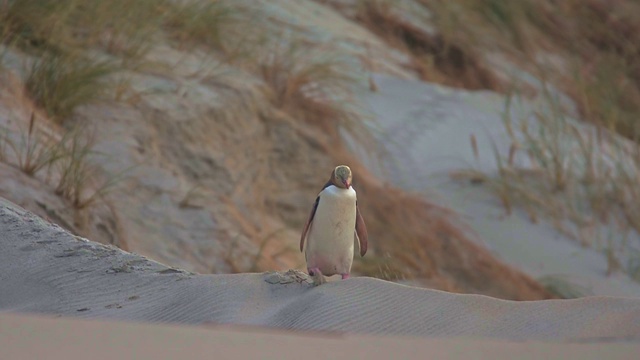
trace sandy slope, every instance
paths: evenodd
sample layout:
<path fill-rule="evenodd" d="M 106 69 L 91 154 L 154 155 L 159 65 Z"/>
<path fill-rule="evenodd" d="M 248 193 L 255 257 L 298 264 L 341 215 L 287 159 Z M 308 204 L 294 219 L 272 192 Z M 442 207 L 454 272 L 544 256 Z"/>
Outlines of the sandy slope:
<path fill-rule="evenodd" d="M 601 297 L 590 297 L 573 300 L 557 300 L 522 302 L 505 301 L 478 295 L 462 295 L 410 287 L 369 278 L 355 278 L 345 281 L 332 282 L 316 288 L 312 287 L 304 274 L 293 272 L 282 274 L 197 275 L 169 268 L 140 256 L 75 237 L 6 201 L 0 200 L 0 307 L 1 311 L 38 313 L 89 318 L 95 317 L 148 322 L 203 323 L 257 325 L 299 330 L 325 330 L 369 334 L 432 336 L 463 336 L 552 341 L 572 340 L 593 341 L 600 339 L 640 339 L 640 299 Z"/>
<path fill-rule="evenodd" d="M 493 144 L 504 154 L 508 153 L 510 141 L 502 122 L 501 113 L 504 108 L 504 98 L 496 93 L 485 91 L 463 91 L 412 80 L 405 80 L 381 75 L 376 78 L 380 91 L 363 96 L 374 113 L 379 127 L 380 141 L 388 147 L 390 155 L 386 165 L 393 176 L 389 180 L 407 190 L 423 192 L 431 199 L 458 212 L 488 248 L 502 260 L 532 276 L 560 275 L 584 289 L 587 294 L 618 296 L 640 296 L 640 285 L 624 274 L 619 273 L 606 277 L 607 263 L 605 256 L 592 249 L 585 248 L 558 232 L 548 223 L 533 224 L 526 214 L 517 211 L 508 217 L 495 196 L 486 187 L 453 181 L 448 175 L 452 171 L 476 168 L 491 173 L 496 170 Z M 469 140 L 472 133 L 478 139 L 479 159 L 475 160 Z M 536 105 L 525 102 L 519 110 Z"/>

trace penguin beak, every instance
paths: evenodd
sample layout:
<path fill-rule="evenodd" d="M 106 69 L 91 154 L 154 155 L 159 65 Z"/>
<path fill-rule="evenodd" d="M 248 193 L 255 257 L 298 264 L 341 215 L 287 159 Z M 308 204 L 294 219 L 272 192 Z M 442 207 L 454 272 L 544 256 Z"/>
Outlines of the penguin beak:
<path fill-rule="evenodd" d="M 343 181 L 343 183 L 346 189 L 349 189 L 350 188 L 350 184 L 346 181 Z"/>

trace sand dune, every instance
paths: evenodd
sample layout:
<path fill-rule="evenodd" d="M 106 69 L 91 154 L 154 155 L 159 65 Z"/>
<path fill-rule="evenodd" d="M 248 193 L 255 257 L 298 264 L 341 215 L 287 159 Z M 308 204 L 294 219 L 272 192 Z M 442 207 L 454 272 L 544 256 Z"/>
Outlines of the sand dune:
<path fill-rule="evenodd" d="M 623 272 L 607 276 L 608 261 L 605 254 L 595 248 L 587 248 L 567 235 L 562 233 L 543 217 L 534 223 L 525 211 L 516 210 L 509 216 L 491 188 L 463 181 L 452 181 L 449 173 L 476 168 L 488 173 L 498 173 L 493 146 L 502 154 L 507 154 L 512 143 L 503 124 L 504 97 L 496 93 L 459 90 L 413 80 L 405 80 L 377 74 L 374 79 L 379 86 L 379 92 L 366 95 L 365 100 L 374 112 L 382 135 L 380 140 L 391 152 L 386 164 L 394 174 L 394 181 L 405 190 L 427 193 L 432 201 L 454 210 L 477 234 L 476 238 L 499 259 L 535 278 L 560 275 L 589 295 L 640 297 L 640 284 Z M 594 231 L 618 242 L 640 243 L 636 234 L 610 230 L 606 225 L 600 223 Z M 533 108 L 542 104 L 524 101 L 512 110 L 514 118 L 520 119 Z M 477 138 L 478 154 L 477 159 L 468 142 L 471 135 Z M 374 170 L 374 161 L 366 165 Z"/>
<path fill-rule="evenodd" d="M 463 295 L 405 286 L 370 278 L 356 278 L 328 283 L 319 287 L 311 286 L 306 275 L 293 271 L 282 273 L 221 275 L 198 275 L 169 268 L 143 257 L 79 238 L 2 199 L 0 207 L 0 310 L 91 318 L 103 318 L 151 322 L 232 324 L 265 326 L 293 330 L 321 330 L 368 334 L 403 335 L 438 337 L 447 336 L 488 337 L 513 340 L 572 341 L 593 341 L 605 339 L 640 340 L 640 298 L 589 297 L 573 300 L 558 300 L 523 302 L 506 301 L 478 295 Z"/>

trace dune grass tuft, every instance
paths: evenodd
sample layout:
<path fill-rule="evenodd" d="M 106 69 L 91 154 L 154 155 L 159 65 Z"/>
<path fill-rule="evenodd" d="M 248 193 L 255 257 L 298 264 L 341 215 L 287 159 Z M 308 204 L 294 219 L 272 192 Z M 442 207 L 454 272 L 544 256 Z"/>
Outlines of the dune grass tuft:
<path fill-rule="evenodd" d="M 524 0 L 520 1 L 474 0 L 437 1 L 421 0 L 423 4 L 433 12 L 433 21 L 446 43 L 455 44 L 469 52 L 486 52 L 490 49 L 494 49 L 537 77 L 541 76 L 538 69 L 546 67 L 553 70 L 544 75 L 548 81 L 571 96 L 578 106 L 582 119 L 595 123 L 635 141 L 640 137 L 640 131 L 637 120 L 640 115 L 640 29 L 637 20 L 640 16 L 640 4 L 633 1 L 620 1 L 615 5 L 596 0 L 571 0 L 560 2 Z M 561 60 L 554 62 L 553 57 Z"/>
<path fill-rule="evenodd" d="M 119 0 L 95 1 L 90 4 L 81 0 L 60 0 L 56 1 L 40 0 L 23 0 L 19 1 L 6 1 L 0 5 L 0 17 L 3 21 L 0 27 L 0 39 L 6 44 L 12 44 L 28 51 L 48 51 L 65 52 L 72 50 L 81 51 L 88 47 L 101 49 L 109 53 L 129 57 L 139 57 L 144 54 L 154 34 L 161 26 L 163 17 L 162 8 L 168 2 L 151 0 L 129 1 Z"/>
<path fill-rule="evenodd" d="M 181 48 L 187 45 L 202 45 L 214 50 L 218 50 L 224 52 L 229 51 L 231 44 L 227 41 L 228 33 L 225 34 L 225 30 L 235 21 L 238 15 L 237 11 L 225 2 L 221 1 L 187 1 L 176 3 L 171 5 L 164 21 L 164 25 L 168 32 L 176 41 Z"/>
<path fill-rule="evenodd" d="M 55 187 L 55 193 L 69 200 L 76 209 L 82 209 L 90 206 L 113 190 L 119 182 L 123 180 L 128 171 L 122 171 L 116 174 L 109 174 L 106 179 L 101 179 L 98 175 L 100 170 L 92 164 L 91 157 L 101 156 L 93 150 L 94 139 L 81 126 L 67 132 L 62 144 L 63 156 L 55 164 L 57 183 Z"/>
<path fill-rule="evenodd" d="M 167 7 L 171 2 L 164 0 L 139 0 L 135 1 L 117 0 L 101 1 L 95 1 L 90 4 L 83 1 L 77 2 L 69 22 L 70 30 L 75 33 L 73 45 L 81 47 L 93 47 L 104 51 L 109 54 L 123 59 L 125 67 L 130 62 L 136 63 L 141 61 L 156 42 L 156 37 L 161 29 L 167 11 Z"/>
<path fill-rule="evenodd" d="M 314 46 L 301 39 L 281 37 L 270 46 L 263 47 L 256 65 L 257 71 L 267 86 L 267 96 L 276 107 L 286 112 L 294 119 L 320 128 L 327 137 L 336 141 L 340 138 L 341 131 L 345 131 L 360 144 L 370 144 L 371 136 L 371 129 L 365 125 L 366 117 L 365 112 L 356 106 L 355 93 L 364 81 L 357 76 L 359 69 L 347 58 L 340 56 L 329 46 Z"/>
<path fill-rule="evenodd" d="M 626 258 L 631 250 L 640 244 L 629 244 L 626 234 L 640 233 L 640 223 L 636 220 L 640 214 L 640 193 L 637 189 L 637 179 L 640 174 L 640 148 L 638 144 L 622 137 L 602 126 L 584 124 L 569 115 L 555 96 L 545 90 L 544 101 L 535 108 L 532 113 L 525 113 L 516 118 L 512 118 L 511 98 L 506 98 L 504 114 L 504 124 L 512 144 L 508 154 L 502 154 L 495 148 L 497 172 L 492 174 L 476 170 L 467 172 L 468 178 L 479 178 L 494 191 L 504 206 L 507 213 L 511 213 L 513 207 L 518 206 L 526 211 L 535 223 L 539 217 L 547 218 L 563 233 L 577 240 L 580 244 L 601 250 L 607 257 L 609 264 L 608 273 L 624 268 L 622 258 Z M 604 227 L 609 229 L 610 235 L 597 230 Z M 621 239 L 616 239 L 611 234 L 619 234 Z"/>
<path fill-rule="evenodd" d="M 24 0 L 22 1 L 5 1 L 0 4 L 0 40 L 6 44 L 12 44 L 24 49 L 40 49 L 59 50 L 59 42 L 64 42 L 67 35 L 65 23 L 73 8 L 73 0 L 52 1 L 36 0 Z"/>
<path fill-rule="evenodd" d="M 116 70 L 112 64 L 106 61 L 96 61 L 73 55 L 62 55 L 54 53 L 48 53 L 35 60 L 27 71 L 25 85 L 27 92 L 37 105 L 41 107 L 54 120 L 61 122 L 71 116 L 78 106 L 92 103 L 102 99 L 108 90 L 108 83 L 104 80 Z"/>
<path fill-rule="evenodd" d="M 90 158 L 97 155 L 93 150 L 93 138 L 87 135 L 80 127 L 76 127 L 66 132 L 61 136 L 54 132 L 49 125 L 45 124 L 46 120 L 32 112 L 26 129 L 22 130 L 18 136 L 12 136 L 11 132 L 5 129 L 0 134 L 0 161 L 13 165 L 29 176 L 36 177 L 55 186 L 55 193 L 69 200 L 72 206 L 77 209 L 82 209 L 92 204 L 112 190 L 117 183 L 122 180 L 125 172 L 108 177 L 104 182 L 98 178 L 98 169 L 93 166 Z"/>
<path fill-rule="evenodd" d="M 23 0 L 0 2 L 0 40 L 6 45 L 17 48 L 36 57 L 31 66 L 26 70 L 26 83 L 29 94 L 54 120 L 61 122 L 72 115 L 75 108 L 101 99 L 112 89 L 106 81 L 111 74 L 121 70 L 138 68 L 143 64 L 148 53 L 165 35 L 176 40 L 181 45 L 203 45 L 209 50 L 219 50 L 229 62 L 248 50 L 255 42 L 250 41 L 258 32 L 249 20 L 250 12 L 224 1 L 191 1 L 147 0 L 132 1 L 116 0 L 97 0 L 90 3 L 80 0 Z"/>
<path fill-rule="evenodd" d="M 22 171 L 29 176 L 33 176 L 42 169 L 49 168 L 63 156 L 63 149 L 60 141 L 56 141 L 46 132 L 41 131 L 36 123 L 36 115 L 32 111 L 26 132 L 22 132 L 18 140 L 12 139 L 8 130 L 3 131 L 0 141 L 0 149 L 2 149 L 2 160 L 7 162 L 14 158 L 16 166 Z M 9 148 L 12 152 L 11 156 L 8 152 Z"/>

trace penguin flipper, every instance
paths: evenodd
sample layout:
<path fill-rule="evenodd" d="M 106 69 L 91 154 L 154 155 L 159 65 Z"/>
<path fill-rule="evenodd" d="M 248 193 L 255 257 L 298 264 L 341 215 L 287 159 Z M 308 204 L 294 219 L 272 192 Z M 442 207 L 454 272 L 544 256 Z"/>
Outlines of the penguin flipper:
<path fill-rule="evenodd" d="M 304 243 L 308 233 L 310 229 L 317 209 L 319 202 L 320 197 L 318 196 L 316 199 L 309 216 L 303 229 L 300 240 L 300 251 L 302 252 L 304 247 Z"/>
<path fill-rule="evenodd" d="M 366 254 L 368 246 L 368 235 L 365 223 L 363 218 L 359 211 L 357 204 L 356 205 L 356 222 L 355 229 L 356 235 L 358 239 L 360 247 L 360 255 L 363 256 Z"/>

